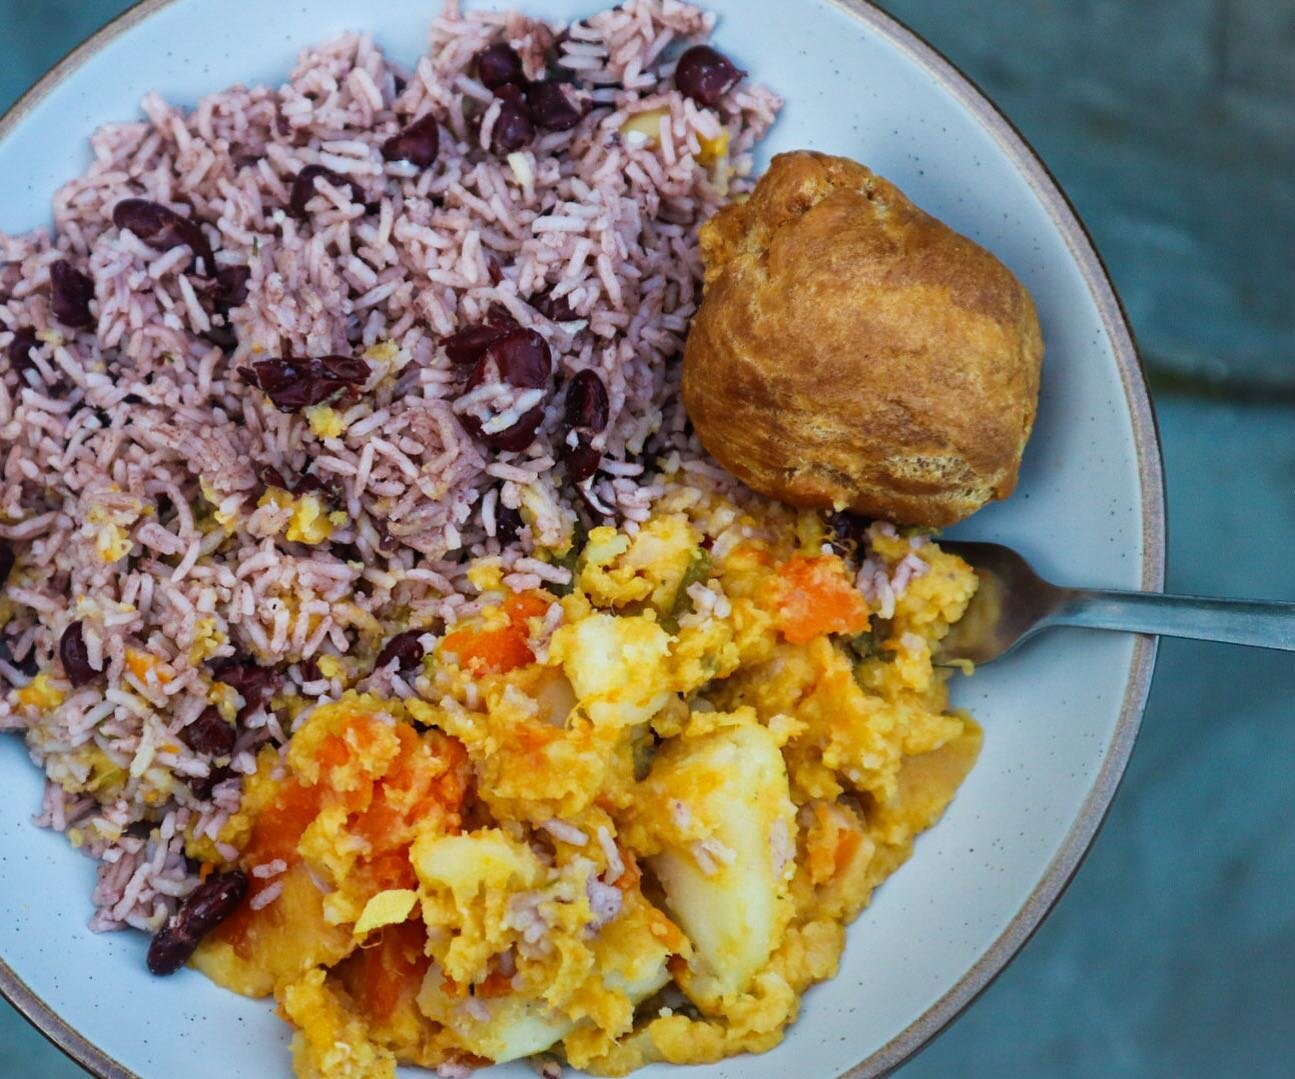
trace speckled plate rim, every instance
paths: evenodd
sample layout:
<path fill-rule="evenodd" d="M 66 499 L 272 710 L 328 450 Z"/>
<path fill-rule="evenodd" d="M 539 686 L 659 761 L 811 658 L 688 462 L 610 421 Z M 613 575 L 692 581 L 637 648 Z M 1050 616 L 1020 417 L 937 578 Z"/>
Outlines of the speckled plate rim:
<path fill-rule="evenodd" d="M 1107 269 L 1074 207 L 1033 147 L 979 87 L 923 37 L 867 0 L 825 0 L 851 16 L 925 69 L 994 139 L 1028 183 L 1062 237 L 1095 302 L 1118 365 L 1132 424 L 1142 508 L 1143 542 L 1141 588 L 1160 591 L 1164 585 L 1166 539 L 1163 465 L 1157 424 L 1140 355 L 1122 303 Z M 1127 766 L 1150 689 L 1157 648 L 1156 638 L 1140 637 L 1136 640 L 1119 718 L 1092 787 L 1054 859 L 1010 923 L 959 981 L 907 1028 L 840 1078 L 867 1079 L 889 1073 L 927 1044 L 983 992 L 1029 940 L 1074 877 L 1106 817 Z M 100 1079 L 140 1079 L 136 1074 L 86 1039 L 34 992 L 0 956 L 0 993 L 57 1048 Z M 100 50 L 175 0 L 139 0 L 71 51 L 0 116 L 0 142 L 57 86 Z"/>

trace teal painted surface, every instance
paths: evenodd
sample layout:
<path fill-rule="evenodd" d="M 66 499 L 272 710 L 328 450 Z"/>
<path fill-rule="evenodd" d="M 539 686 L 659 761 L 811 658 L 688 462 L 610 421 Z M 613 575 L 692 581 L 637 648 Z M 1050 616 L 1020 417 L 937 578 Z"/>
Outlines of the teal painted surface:
<path fill-rule="evenodd" d="M 1123 296 L 1148 359 L 1160 367 L 1208 378 L 1229 378 L 1295 386 L 1295 85 L 1295 4 L 1290 0 L 1011 0 L 881 0 L 883 5 L 924 35 L 978 81 L 1041 153 L 1085 218 Z"/>
<path fill-rule="evenodd" d="M 1105 830 L 1059 907 L 1013 965 L 959 1021 L 901 1073 L 907 1079 L 967 1076 L 1091 1077 L 1285 1076 L 1295 1055 L 1295 1024 L 1285 992 L 1295 965 L 1295 736 L 1295 661 L 1284 655 L 1166 641 L 1138 748 Z M 1295 217 L 1295 4 L 1288 0 L 1143 0 L 1139 5 L 1089 0 L 976 0 L 957 4 L 894 0 L 888 5 L 948 53 L 993 94 L 1041 151 L 1079 206 L 1115 272 L 1143 344 L 1163 369 L 1282 380 L 1294 375 Z M 1295 408 L 1163 394 L 1157 400 L 1165 446 L 1171 525 L 1169 587 L 1177 591 L 1295 599 L 1290 537 L 1295 531 Z M 0 0 L 0 103 L 8 103 L 75 42 L 126 6 L 118 0 Z M 0 1003 L 0 1079 L 83 1075 Z"/>
<path fill-rule="evenodd" d="M 1069 890 L 1032 942 L 982 998 L 902 1073 L 904 1079 L 941 1079 L 946 1076 L 1138 1079 L 1220 1076 L 1275 1077 L 1289 1075 L 1295 1052 L 1295 1026 L 1287 992 L 1295 962 L 1295 722 L 1295 658 L 1288 654 L 1165 640 L 1161 649 L 1150 703 L 1126 778 L 1100 837 Z M 1290 537 L 1295 529 L 1295 412 L 1288 407 L 1247 406 L 1174 397 L 1158 401 L 1168 481 L 1171 538 L 1168 589 L 1188 593 L 1295 599 Z"/>

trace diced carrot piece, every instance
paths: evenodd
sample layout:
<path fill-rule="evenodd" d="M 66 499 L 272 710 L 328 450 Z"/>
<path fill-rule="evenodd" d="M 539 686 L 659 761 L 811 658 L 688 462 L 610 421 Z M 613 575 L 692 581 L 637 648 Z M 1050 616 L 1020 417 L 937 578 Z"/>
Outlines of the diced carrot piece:
<path fill-rule="evenodd" d="M 552 602 L 551 598 L 545 593 L 532 591 L 523 593 L 514 593 L 509 595 L 504 604 L 504 610 L 511 623 L 518 628 L 525 629 L 527 620 L 534 617 L 542 617 L 548 610 Z"/>
<path fill-rule="evenodd" d="M 834 854 L 834 875 L 840 874 L 854 857 L 861 844 L 862 838 L 859 832 L 850 828 L 843 828 L 837 837 L 836 848 Z"/>
<path fill-rule="evenodd" d="M 642 878 L 642 872 L 632 851 L 620 847 L 620 851 L 625 867 L 620 876 L 613 882 L 614 886 L 624 893 L 629 893 L 639 886 Z"/>
<path fill-rule="evenodd" d="M 504 974 L 500 970 L 495 970 L 474 987 L 474 995 L 479 998 L 488 999 L 504 996 L 512 992 L 512 977 Z"/>
<path fill-rule="evenodd" d="M 830 633 L 860 633 L 868 628 L 868 607 L 863 597 L 847 576 L 842 562 L 834 555 L 811 557 L 793 556 L 779 570 L 778 625 L 787 641 L 794 644 L 806 643 L 818 636 Z"/>
<path fill-rule="evenodd" d="M 304 788 L 295 779 L 289 779 L 279 788 L 273 800 L 258 817 L 242 857 L 243 865 L 253 866 L 281 859 L 290 866 L 300 861 L 296 846 L 305 830 L 318 814 L 321 790 L 317 788 Z M 245 902 L 213 932 L 218 938 L 229 943 L 241 958 L 251 958 L 254 939 L 252 929 L 260 913 Z M 250 882 L 249 899 L 278 881 L 253 877 Z"/>
<path fill-rule="evenodd" d="M 528 619 L 542 616 L 553 601 L 543 592 L 511 593 L 502 605 L 510 623 L 506 626 L 484 629 L 467 627 L 447 635 L 443 642 L 443 648 L 457 656 L 461 664 L 477 675 L 505 673 L 532 662 L 535 658 L 528 645 Z"/>
<path fill-rule="evenodd" d="M 373 894 L 392 889 L 417 889 L 417 878 L 408 857 L 408 846 L 397 850 L 389 851 L 380 855 L 365 864 L 365 873 L 374 888 Z"/>
<path fill-rule="evenodd" d="M 424 953 L 427 931 L 420 921 L 409 921 L 402 924 L 383 927 L 378 945 L 359 949 L 339 968 L 343 981 L 360 1011 L 371 1020 L 383 1021 L 389 1018 L 402 1001 L 410 1001 L 416 996 L 431 960 Z"/>
<path fill-rule="evenodd" d="M 165 685 L 171 681 L 171 676 L 161 665 L 161 661 L 150 653 L 128 647 L 125 658 L 126 665 L 139 681 L 148 684 L 149 678 L 149 673 L 155 671 L 158 684 Z"/>
<path fill-rule="evenodd" d="M 511 625 L 499 628 L 483 630 L 466 629 L 453 632 L 444 639 L 443 648 L 457 656 L 461 664 L 476 675 L 506 673 L 531 662 L 534 658 L 524 635 Z"/>
<path fill-rule="evenodd" d="M 325 768 L 335 768 L 346 764 L 350 758 L 350 749 L 343 737 L 336 734 L 332 734 L 323 740 L 315 754 L 317 761 Z"/>
<path fill-rule="evenodd" d="M 511 741 L 518 752 L 542 757 L 552 744 L 562 738 L 564 733 L 562 728 L 544 722 L 519 722 L 512 726 L 510 733 Z"/>

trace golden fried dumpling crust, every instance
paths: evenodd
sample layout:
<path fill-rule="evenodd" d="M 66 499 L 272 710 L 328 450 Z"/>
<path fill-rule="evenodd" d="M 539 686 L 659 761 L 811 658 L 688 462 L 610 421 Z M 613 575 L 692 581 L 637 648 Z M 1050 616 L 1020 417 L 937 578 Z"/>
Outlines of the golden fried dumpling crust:
<path fill-rule="evenodd" d="M 686 343 L 683 377 L 683 401 L 702 443 L 721 464 L 756 491 L 798 505 L 845 509 L 906 524 L 942 527 L 967 517 L 987 501 L 1011 494 L 1036 411 L 1043 344 L 1035 307 L 1025 288 L 995 256 L 916 207 L 899 189 L 857 162 L 802 150 L 777 156 L 748 200 L 724 208 L 700 231 L 706 290 Z"/>

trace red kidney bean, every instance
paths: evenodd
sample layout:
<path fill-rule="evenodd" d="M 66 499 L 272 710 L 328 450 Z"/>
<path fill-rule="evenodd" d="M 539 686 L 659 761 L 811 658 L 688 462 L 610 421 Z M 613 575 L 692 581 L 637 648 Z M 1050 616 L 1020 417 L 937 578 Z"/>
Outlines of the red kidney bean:
<path fill-rule="evenodd" d="M 491 342 L 482 352 L 466 383 L 466 388 L 470 390 L 484 383 L 492 373 L 500 380 L 516 388 L 539 388 L 546 385 L 552 372 L 551 352 L 547 342 L 537 331 L 515 327 L 503 336 Z"/>
<path fill-rule="evenodd" d="M 826 520 L 829 532 L 831 545 L 838 554 L 844 556 L 852 553 L 865 543 L 868 529 L 872 519 L 847 511 L 838 511 L 829 515 Z"/>
<path fill-rule="evenodd" d="M 561 450 L 561 457 L 567 469 L 568 477 L 573 483 L 579 484 L 592 477 L 597 471 L 602 458 L 601 452 L 593 447 L 591 437 L 586 430 L 573 430 L 565 437 Z"/>
<path fill-rule="evenodd" d="M 204 336 L 214 344 L 228 352 L 237 348 L 238 341 L 230 319 L 232 309 L 245 303 L 249 292 L 250 269 L 245 266 L 233 265 L 220 268 L 210 282 L 208 288 L 213 313 L 224 320 L 223 325 L 214 321 Z"/>
<path fill-rule="evenodd" d="M 60 259 L 50 266 L 51 293 L 51 309 L 55 317 L 65 325 L 75 328 L 90 328 L 95 321 L 89 305 L 94 296 L 94 284 L 90 277 L 74 268 L 67 259 Z"/>
<path fill-rule="evenodd" d="M 68 625 L 60 639 L 59 654 L 65 674 L 74 687 L 79 687 L 92 681 L 101 674 L 93 668 L 89 661 L 87 648 L 84 641 L 83 626 L 79 620 Z"/>
<path fill-rule="evenodd" d="M 287 358 L 270 358 L 254 361 L 251 370 L 252 377 L 260 388 L 282 412 L 293 412 L 323 402 L 345 387 L 362 385 L 371 373 L 367 363 L 361 359 L 343 356 L 326 356 L 301 359 Z"/>
<path fill-rule="evenodd" d="M 141 240 L 158 250 L 165 251 L 182 244 L 189 246 L 196 261 L 202 264 L 201 272 L 208 276 L 215 274 L 215 262 L 210 244 L 197 223 L 156 202 L 138 198 L 127 198 L 118 202 L 113 209 L 113 222 L 120 229 L 127 229 Z"/>
<path fill-rule="evenodd" d="M 147 953 L 147 967 L 153 974 L 161 976 L 172 974 L 187 962 L 205 936 L 234 913 L 244 900 L 249 890 L 249 879 L 240 869 L 211 876 L 183 901 L 177 912 L 154 938 Z"/>
<path fill-rule="evenodd" d="M 476 363 L 488 347 L 506 336 L 516 328 L 515 322 L 511 326 L 499 323 L 485 323 L 465 327 L 443 341 L 448 358 L 456 365 L 465 366 Z"/>
<path fill-rule="evenodd" d="M 568 386 L 565 407 L 565 418 L 568 426 L 586 428 L 596 434 L 605 428 L 609 418 L 609 398 L 604 384 L 598 373 L 586 368 L 573 376 Z"/>
<path fill-rule="evenodd" d="M 533 121 L 539 127 L 553 131 L 567 130 L 578 125 L 583 113 L 570 101 L 559 82 L 544 80 L 531 83 L 525 89 L 526 101 Z"/>
<path fill-rule="evenodd" d="M 207 340 L 227 353 L 231 353 L 237 349 L 238 345 L 237 335 L 230 325 L 217 325 L 213 323 L 210 328 L 203 336 Z"/>
<path fill-rule="evenodd" d="M 574 483 L 579 484 L 593 476 L 597 471 L 602 458 L 601 452 L 593 447 L 589 433 L 583 429 L 573 429 L 563 441 L 561 456 L 567 470 L 568 478 Z"/>
<path fill-rule="evenodd" d="M 242 265 L 232 265 L 218 269 L 215 275 L 215 287 L 212 295 L 224 309 L 223 313 L 227 313 L 228 308 L 240 306 L 245 303 L 249 292 L 250 268 Z"/>
<path fill-rule="evenodd" d="M 521 107 L 529 118 L 529 108 L 526 102 L 525 92 L 526 84 L 524 81 L 519 83 L 509 83 L 496 88 L 495 97 L 503 102 L 515 104 Z"/>
<path fill-rule="evenodd" d="M 434 116 L 426 114 L 413 122 L 401 132 L 385 141 L 382 146 L 383 158 L 388 161 L 406 160 L 421 168 L 427 168 L 435 161 L 439 150 L 439 128 Z"/>
<path fill-rule="evenodd" d="M 579 372 L 573 377 L 567 389 L 564 416 L 568 432 L 561 445 L 561 454 L 571 481 L 578 484 L 594 475 L 601 460 L 601 454 L 592 444 L 595 436 L 605 428 L 609 417 L 609 401 L 606 389 L 601 379 L 594 371 L 586 369 Z"/>
<path fill-rule="evenodd" d="M 424 658 L 425 651 L 420 639 L 425 630 L 410 630 L 395 635 L 386 642 L 376 658 L 374 670 L 381 670 L 396 660 L 398 672 L 415 668 Z"/>
<path fill-rule="evenodd" d="M 296 481 L 287 488 L 292 494 L 317 493 L 322 495 L 328 500 L 334 502 L 341 502 L 345 500 L 344 494 L 340 487 L 330 479 L 324 479 L 314 473 L 308 472 L 300 475 Z"/>
<path fill-rule="evenodd" d="M 215 757 L 229 756 L 233 751 L 237 736 L 236 728 L 224 719 L 217 708 L 209 706 L 192 722 L 178 733 L 180 738 L 193 752 L 206 756 Z"/>
<path fill-rule="evenodd" d="M 478 79 L 489 89 L 496 90 L 502 86 L 511 84 L 521 85 L 526 82 L 521 58 L 515 50 L 505 43 L 499 43 L 482 50 L 476 57 Z"/>
<path fill-rule="evenodd" d="M 208 665 L 214 679 L 232 687 L 246 698 L 270 690 L 277 681 L 278 675 L 273 669 L 259 666 L 246 657 L 228 657 L 212 661 Z"/>
<path fill-rule="evenodd" d="M 30 355 L 30 351 L 40 346 L 34 329 L 29 327 L 15 330 L 7 351 L 8 361 L 12 370 L 21 377 L 27 370 L 35 369 L 35 364 Z"/>
<path fill-rule="evenodd" d="M 290 490 L 290 482 L 286 479 L 281 471 L 269 465 L 264 465 L 257 470 L 257 478 L 262 485 L 267 488 L 278 488 L 284 490 Z"/>
<path fill-rule="evenodd" d="M 348 188 L 353 202 L 364 205 L 364 194 L 362 188 L 356 183 L 323 166 L 315 164 L 306 166 L 298 173 L 293 182 L 289 200 L 289 210 L 295 216 L 302 218 L 308 215 L 307 204 L 317 195 L 316 180 L 321 178 L 337 189 Z"/>
<path fill-rule="evenodd" d="M 495 511 L 495 535 L 502 546 L 514 542 L 524 525 L 522 518 L 518 510 L 498 502 Z"/>
<path fill-rule="evenodd" d="M 8 540 L 0 539 L 0 588 L 6 583 L 16 561 L 16 557 L 12 545 Z"/>
<path fill-rule="evenodd" d="M 703 106 L 714 107 L 740 81 L 744 73 L 722 54 L 707 45 L 696 45 L 684 52 L 677 63 L 675 74 L 675 85 L 685 95 Z"/>
<path fill-rule="evenodd" d="M 206 799 L 210 797 L 215 786 L 234 775 L 232 768 L 226 765 L 210 767 L 207 776 L 189 776 L 185 781 L 190 790 L 197 798 Z"/>
<path fill-rule="evenodd" d="M 214 679 L 232 687 L 238 692 L 245 702 L 237 714 L 240 720 L 246 718 L 268 699 L 279 682 L 279 673 L 272 669 L 258 666 L 249 659 L 242 657 L 227 657 L 208 664 Z"/>
<path fill-rule="evenodd" d="M 535 331 L 517 328 L 487 346 L 476 363 L 465 384 L 465 392 L 480 386 L 494 373 L 499 380 L 517 389 L 543 388 L 547 386 L 552 370 L 551 352 L 545 339 Z M 512 451 L 522 450 L 532 442 L 543 419 L 544 405 L 538 405 L 522 415 L 515 423 L 501 431 L 485 433 L 478 418 L 469 415 L 459 417 L 468 432 L 494 448 Z"/>
<path fill-rule="evenodd" d="M 501 102 L 501 108 L 492 131 L 492 144 L 497 152 L 508 153 L 521 149 L 533 140 L 535 133 L 535 126 L 522 90 L 511 83 L 495 91 Z"/>
<path fill-rule="evenodd" d="M 569 297 L 565 295 L 555 298 L 550 292 L 546 292 L 530 299 L 530 305 L 540 314 L 551 321 L 558 322 L 565 322 L 572 321 L 577 317 L 570 304 Z"/>
<path fill-rule="evenodd" d="M 526 449 L 534 440 L 543 421 L 544 411 L 543 406 L 537 406 L 522 415 L 515 424 L 499 432 L 480 436 L 487 444 L 502 451 L 519 452 Z"/>

